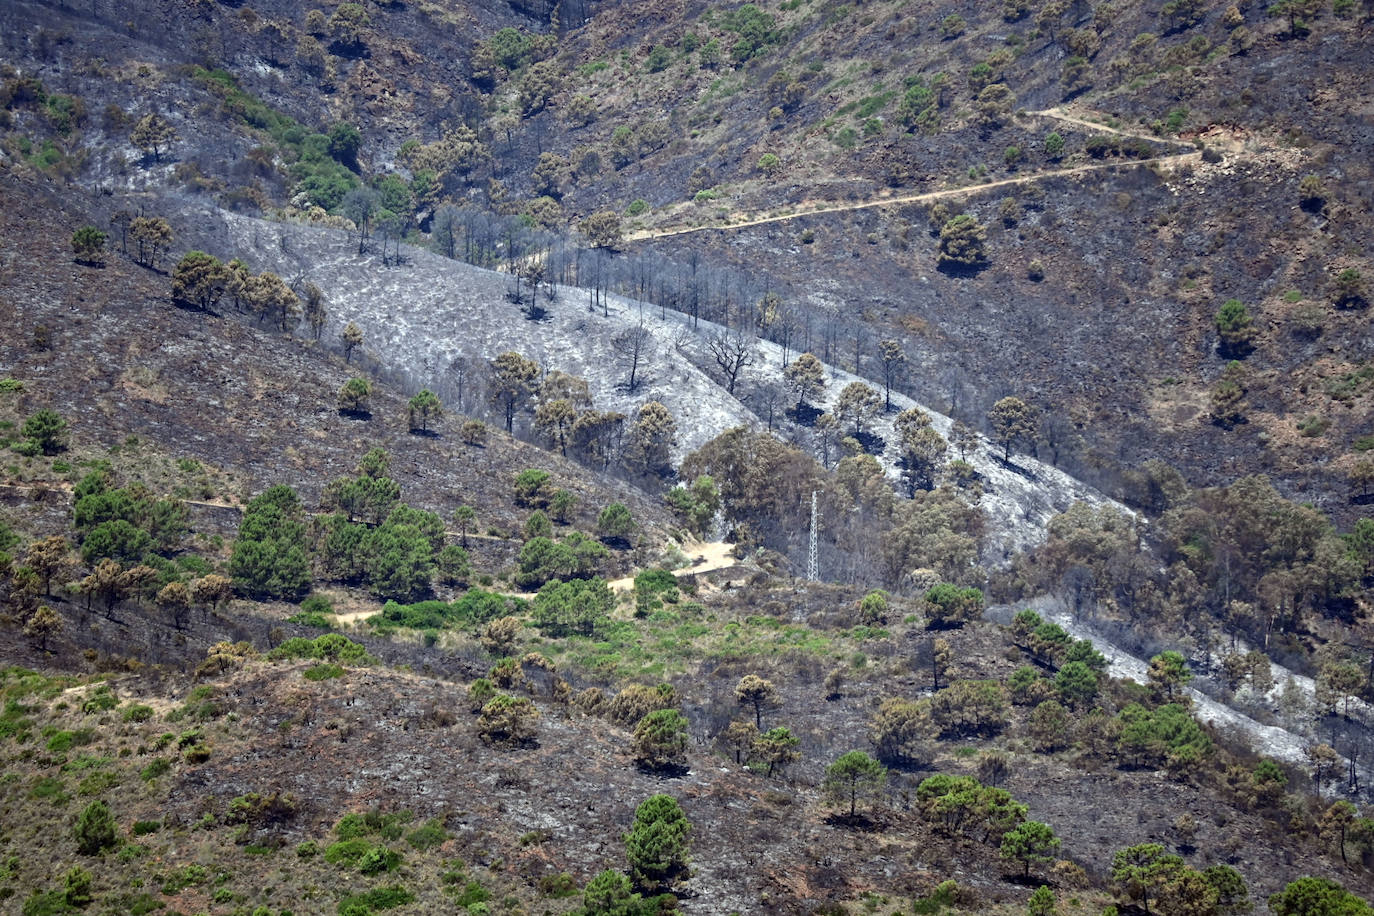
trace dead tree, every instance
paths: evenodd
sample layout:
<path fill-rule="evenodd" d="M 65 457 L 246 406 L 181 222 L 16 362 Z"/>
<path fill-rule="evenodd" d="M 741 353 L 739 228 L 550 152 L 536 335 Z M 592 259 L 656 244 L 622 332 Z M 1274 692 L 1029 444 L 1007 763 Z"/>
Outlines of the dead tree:
<path fill-rule="evenodd" d="M 722 330 L 709 336 L 706 342 L 707 350 L 724 376 L 728 394 L 733 395 L 740 373 L 754 362 L 755 358 L 754 342 L 752 337 L 738 330 Z"/>
<path fill-rule="evenodd" d="M 642 324 L 615 335 L 612 339 L 611 344 L 617 363 L 628 372 L 627 391 L 633 393 L 644 381 L 641 370 L 653 355 L 654 349 L 654 337 Z"/>

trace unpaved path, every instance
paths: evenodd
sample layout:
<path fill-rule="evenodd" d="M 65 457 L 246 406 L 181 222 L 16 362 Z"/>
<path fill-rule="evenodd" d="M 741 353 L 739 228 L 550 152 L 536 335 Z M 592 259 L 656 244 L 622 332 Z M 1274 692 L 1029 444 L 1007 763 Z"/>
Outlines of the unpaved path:
<path fill-rule="evenodd" d="M 735 545 L 724 542 L 703 542 L 683 546 L 683 553 L 691 559 L 691 564 L 678 571 L 687 575 L 733 567 L 739 563 L 733 552 Z M 610 581 L 609 586 L 617 593 L 628 592 L 633 588 L 634 575 Z"/>
<path fill-rule="evenodd" d="M 1120 136 L 1144 140 L 1153 143 L 1175 142 L 1158 136 L 1124 130 L 1078 116 L 1061 107 L 1053 107 L 1048 109 L 1026 113 L 1029 115 L 1050 118 L 1083 127 L 1088 129 L 1110 133 Z"/>
<path fill-rule="evenodd" d="M 799 217 L 860 210 L 886 206 L 919 203 L 967 195 L 1001 187 L 1020 185 L 1044 179 L 1114 168 L 1129 164 L 1200 162 L 1201 152 L 1190 151 L 1138 160 L 1117 160 L 1042 171 L 975 185 L 902 195 L 886 195 L 862 201 L 842 203 L 802 204 L 795 210 L 783 214 L 735 219 L 724 223 L 641 231 L 625 236 L 628 241 L 648 240 L 713 230 L 737 229 L 785 221 Z M 1061 108 L 1051 108 L 1027 114 L 1057 120 L 1094 130 L 1155 143 L 1172 142 L 1162 138 L 1115 128 L 1069 113 Z"/>
<path fill-rule="evenodd" d="M 633 241 L 655 239 L 713 230 L 731 230 L 785 221 L 806 216 L 853 211 L 888 206 L 910 204 L 968 195 L 1002 187 L 1025 184 L 1043 179 L 1117 168 L 1127 165 L 1142 165 L 1153 163 L 1200 161 L 1201 155 L 1198 151 L 1144 159 L 1119 160 L 1045 171 L 974 185 L 913 194 L 887 196 L 864 201 L 805 207 L 783 214 L 752 218 L 725 223 L 644 231 L 627 235 L 626 240 Z"/>
<path fill-rule="evenodd" d="M 683 551 L 692 562 L 680 571 L 685 574 L 693 574 L 734 567 L 739 563 L 733 552 L 735 545 L 723 542 L 705 542 L 685 545 Z M 335 625 L 339 627 L 350 626 L 381 613 L 379 608 L 332 614 Z M 617 594 L 629 593 L 633 588 L 635 578 L 634 574 L 608 582 L 609 587 Z M 499 592 L 501 594 L 531 600 L 535 597 L 533 593 Z"/>

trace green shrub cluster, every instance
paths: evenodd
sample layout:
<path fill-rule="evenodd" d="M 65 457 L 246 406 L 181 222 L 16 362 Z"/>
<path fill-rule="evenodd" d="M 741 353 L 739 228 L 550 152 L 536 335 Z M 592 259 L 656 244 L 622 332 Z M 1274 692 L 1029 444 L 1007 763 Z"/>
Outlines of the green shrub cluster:
<path fill-rule="evenodd" d="M 413 902 L 416 898 L 414 894 L 402 886 L 395 885 L 385 888 L 379 888 L 360 893 L 347 895 L 340 902 L 338 908 L 338 916 L 369 916 L 373 913 L 401 906 Z"/>
<path fill-rule="evenodd" d="M 328 633 L 312 639 L 296 637 L 286 640 L 268 654 L 269 659 L 321 659 L 336 663 L 369 665 L 375 661 L 367 652 L 365 647 L 338 633 Z"/>
<path fill-rule="evenodd" d="M 406 836 L 407 842 L 414 848 L 423 852 L 441 845 L 449 839 L 449 835 L 440 819 L 435 818 L 427 821 Z"/>
<path fill-rule="evenodd" d="M 773 16 L 751 3 L 747 3 L 739 8 L 730 12 L 723 17 L 721 23 L 722 27 L 739 35 L 730 48 L 731 57 L 738 63 L 742 63 L 765 54 L 769 46 L 777 42 L 780 38 Z"/>
<path fill-rule="evenodd" d="M 380 614 L 369 619 L 370 624 L 380 630 L 401 627 L 415 629 L 434 630 L 486 624 L 501 617 L 525 613 L 524 600 L 486 591 L 473 587 L 455 602 L 424 601 L 406 605 L 388 601 Z"/>

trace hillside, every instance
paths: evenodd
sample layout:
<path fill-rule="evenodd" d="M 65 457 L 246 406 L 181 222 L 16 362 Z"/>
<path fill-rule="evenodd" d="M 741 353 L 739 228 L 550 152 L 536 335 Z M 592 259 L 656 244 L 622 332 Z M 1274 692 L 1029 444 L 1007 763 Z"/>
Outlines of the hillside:
<path fill-rule="evenodd" d="M 90 103 L 76 133 L 56 137 L 57 168 L 111 189 L 182 188 L 250 211 L 291 197 L 335 209 L 353 178 L 313 159 L 303 134 L 342 121 L 361 127 L 356 157 L 365 174 L 422 178 L 409 192 L 412 219 L 427 231 L 443 198 L 562 231 L 598 209 L 623 212 L 631 235 L 730 222 L 740 227 L 650 241 L 650 270 L 673 271 L 658 258 L 739 269 L 742 298 L 780 294 L 786 326 L 761 329 L 772 338 L 804 326 L 807 346 L 862 377 L 877 374 L 877 339 L 893 337 L 913 355 L 903 386 L 920 399 L 981 427 L 988 406 L 1010 393 L 1065 416 L 1069 432 L 1041 436 L 1059 465 L 1116 492 L 1123 472 L 1149 458 L 1164 459 L 1200 485 L 1260 471 L 1348 523 L 1346 478 L 1369 431 L 1364 293 L 1343 299 L 1334 282 L 1345 270 L 1370 275 L 1363 223 L 1374 189 L 1366 168 L 1371 119 L 1357 92 L 1369 26 L 1356 4 L 1289 15 L 1192 1 L 1163 14 L 1137 3 L 986 7 L 974 11 L 899 4 L 788 4 L 749 12 L 667 5 L 645 20 L 612 3 L 552 11 L 435 4 L 378 6 L 360 27 L 266 6 L 246 12 L 206 4 L 198 18 L 169 16 L 155 4 L 132 12 L 166 27 L 141 31 L 107 14 L 20 3 L 10 10 L 16 20 L 43 23 L 43 41 L 6 52 L 78 99 L 104 99 L 127 113 L 101 121 Z M 1213 316 L 1234 297 L 1252 319 L 1244 352 L 1244 422 L 1215 423 L 1209 401 L 1229 356 L 1219 345 Z M 985 258 L 971 271 L 937 271 L 930 231 L 963 210 L 988 229 Z M 131 160 L 125 132 L 135 116 L 155 109 L 169 115 L 179 136 L 164 164 Z M 1181 142 L 1207 146 L 1220 159 L 1161 170 L 1129 160 L 1178 152 Z M 936 202 L 837 211 L 832 208 L 967 188 Z M 753 326 L 753 318 L 707 296 L 705 317 Z M 750 226 L 755 219 L 820 206 L 831 214 Z M 99 73 L 79 66 L 88 41 L 106 50 Z M 1297 186 L 1310 175 L 1323 189 L 1307 197 Z M 20 128 L 48 130 L 18 108 Z M 659 297 L 683 298 L 680 276 Z M 172 108 L 208 115 L 182 124 Z M 644 105 L 665 113 L 663 121 L 642 118 Z"/>
<path fill-rule="evenodd" d="M 958 4 L 943 0 L 767 0 L 763 3 L 417 0 L 319 4 L 17 1 L 0 12 L 0 550 L 0 911 L 41 914 L 664 916 L 679 913 L 1307 916 L 1374 913 L 1374 642 L 1374 396 L 1371 325 L 1374 6 L 1349 0 Z"/>

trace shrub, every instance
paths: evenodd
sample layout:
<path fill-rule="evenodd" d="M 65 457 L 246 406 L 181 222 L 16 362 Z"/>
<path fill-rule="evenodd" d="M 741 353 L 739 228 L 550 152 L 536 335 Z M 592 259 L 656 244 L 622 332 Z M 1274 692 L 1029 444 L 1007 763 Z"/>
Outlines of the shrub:
<path fill-rule="evenodd" d="M 371 846 L 358 860 L 357 865 L 358 871 L 365 875 L 374 875 L 395 870 L 401 864 L 401 857 L 399 853 L 382 846 Z"/>
<path fill-rule="evenodd" d="M 578 893 L 579 885 L 573 876 L 565 872 L 554 875 L 546 875 L 538 879 L 537 888 L 542 895 L 552 899 L 561 899 L 574 896 Z"/>
<path fill-rule="evenodd" d="M 286 640 L 268 654 L 268 658 L 276 660 L 285 659 L 320 659 L 343 663 L 370 664 L 373 660 L 368 654 L 365 647 L 338 633 L 328 633 L 312 639 L 297 637 Z"/>
<path fill-rule="evenodd" d="M 1330 295 L 1333 303 L 1340 308 L 1356 308 L 1361 307 L 1367 303 L 1366 292 L 1367 283 L 1358 268 L 1344 268 L 1332 282 Z"/>
<path fill-rule="evenodd" d="M 952 218 L 941 227 L 937 259 L 938 266 L 943 270 L 966 271 L 978 268 L 986 263 L 985 242 L 987 229 L 969 214 L 962 214 Z"/>
<path fill-rule="evenodd" d="M 134 704 L 125 709 L 122 717 L 125 722 L 145 722 L 151 719 L 155 713 L 154 709 L 150 706 L 143 704 Z"/>
<path fill-rule="evenodd" d="M 109 686 L 101 684 L 82 704 L 82 712 L 89 714 L 114 709 L 118 704 L 118 699 Z"/>
<path fill-rule="evenodd" d="M 1256 333 L 1253 327 L 1253 319 L 1243 303 L 1236 299 L 1231 299 L 1226 301 L 1216 315 L 1215 324 L 1221 339 L 1221 349 L 1226 356 L 1238 358 L 1247 354 L 1252 348 L 1252 342 Z"/>
<path fill-rule="evenodd" d="M 76 230 L 73 234 L 71 244 L 75 258 L 78 262 L 92 264 L 100 263 L 103 259 L 103 254 L 107 239 L 107 235 L 94 227 L 87 225 Z"/>
<path fill-rule="evenodd" d="M 476 447 L 484 446 L 487 441 L 488 433 L 486 424 L 479 420 L 468 420 L 461 425 L 460 432 L 460 437 L 465 444 Z"/>
<path fill-rule="evenodd" d="M 550 474 L 546 471 L 535 469 L 525 469 L 518 474 L 514 481 L 515 502 L 522 507 L 542 509 L 547 508 L 552 491 Z"/>
<path fill-rule="evenodd" d="M 487 743 L 502 746 L 516 746 L 528 743 L 535 736 L 539 712 L 528 698 L 498 694 L 483 706 L 477 725 L 478 736 Z"/>
<path fill-rule="evenodd" d="M 630 536 L 634 528 L 634 521 L 628 508 L 622 503 L 614 502 L 604 507 L 598 515 L 597 522 L 597 533 L 604 540 L 624 541 Z"/>
<path fill-rule="evenodd" d="M 331 864 L 351 868 L 356 868 L 366 874 L 375 874 L 382 871 L 390 871 L 399 866 L 401 859 L 400 855 L 382 846 L 376 846 L 361 837 L 354 837 L 334 843 L 327 847 L 324 853 L 325 861 Z"/>
<path fill-rule="evenodd" d="M 683 767 L 686 762 L 686 750 L 689 737 L 687 720 L 677 709 L 658 709 L 643 717 L 635 727 L 635 760 L 648 769 L 669 770 Z"/>
<path fill-rule="evenodd" d="M 631 873 L 637 885 L 650 889 L 669 886 L 688 868 L 691 826 L 677 800 L 671 796 L 660 794 L 649 797 L 636 808 L 634 824 L 626 837 L 626 853 L 629 860 Z"/>
<path fill-rule="evenodd" d="M 171 770 L 171 762 L 165 758 L 157 758 L 152 761 L 140 771 L 140 777 L 145 781 L 149 781 L 165 774 Z"/>
<path fill-rule="evenodd" d="M 54 411 L 44 409 L 36 412 L 25 420 L 20 431 L 23 438 L 33 443 L 44 456 L 54 455 L 67 449 L 69 436 L 67 422 Z"/>
<path fill-rule="evenodd" d="M 81 813 L 74 830 L 78 851 L 86 855 L 95 855 L 118 845 L 118 840 L 114 818 L 108 806 L 104 801 L 92 801 Z"/>
<path fill-rule="evenodd" d="M 1297 423 L 1297 428 L 1301 436 L 1310 438 L 1322 436 L 1330 426 L 1332 421 L 1317 415 L 1309 415 Z"/>
<path fill-rule="evenodd" d="M 432 819 L 410 833 L 406 838 L 408 843 L 417 850 L 424 851 L 443 844 L 450 837 L 439 819 Z"/>
<path fill-rule="evenodd" d="M 340 902 L 338 908 L 339 916 L 369 916 L 377 911 L 395 908 L 412 902 L 416 899 L 415 895 L 404 887 L 398 885 L 385 888 L 379 888 L 364 892 L 345 896 Z"/>
<path fill-rule="evenodd" d="M 960 588 L 952 584 L 944 583 L 929 589 L 925 596 L 925 600 L 931 625 L 937 627 L 961 626 L 965 623 L 979 618 L 983 611 L 983 593 L 977 588 Z"/>
<path fill-rule="evenodd" d="M 645 64 L 646 70 L 650 73 L 657 73 L 666 70 L 672 62 L 672 55 L 670 49 L 662 45 L 655 45 L 646 57 Z"/>
<path fill-rule="evenodd" d="M 30 798 L 49 801 L 56 806 L 63 806 L 71 799 L 65 790 L 65 784 L 60 778 L 52 777 L 43 777 L 36 781 L 29 793 Z"/>

